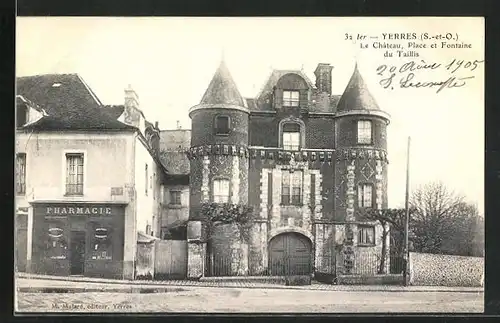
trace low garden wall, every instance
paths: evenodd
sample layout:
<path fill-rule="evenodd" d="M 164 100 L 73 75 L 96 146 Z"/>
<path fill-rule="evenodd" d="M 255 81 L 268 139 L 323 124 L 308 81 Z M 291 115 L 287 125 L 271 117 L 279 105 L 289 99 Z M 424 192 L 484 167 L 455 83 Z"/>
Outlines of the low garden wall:
<path fill-rule="evenodd" d="M 380 275 L 370 275 L 372 276 L 364 275 L 337 275 L 337 284 L 342 285 L 403 285 L 403 276 L 400 274 L 382 274 Z"/>
<path fill-rule="evenodd" d="M 484 268 L 484 257 L 470 257 L 447 255 L 416 253 L 410 253 L 410 285 L 429 286 L 452 286 L 475 287 L 480 287 Z"/>

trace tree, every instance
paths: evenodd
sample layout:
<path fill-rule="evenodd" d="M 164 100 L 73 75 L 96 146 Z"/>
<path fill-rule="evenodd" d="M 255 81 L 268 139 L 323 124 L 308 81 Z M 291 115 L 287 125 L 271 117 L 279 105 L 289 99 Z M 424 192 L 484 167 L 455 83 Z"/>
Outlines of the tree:
<path fill-rule="evenodd" d="M 377 221 L 381 224 L 382 228 L 382 245 L 381 258 L 378 273 L 383 275 L 385 272 L 387 251 L 387 238 L 390 232 L 393 230 L 397 232 L 404 232 L 406 209 L 366 209 L 363 215 L 365 219 Z M 404 239 L 404 235 L 399 235 L 402 236 Z"/>
<path fill-rule="evenodd" d="M 410 220 L 410 229 L 412 232 L 412 241 L 417 252 L 440 254 L 451 254 L 468 256 L 473 254 L 473 246 L 475 242 L 474 237 L 479 234 L 480 224 L 477 207 L 464 201 L 464 196 L 455 193 L 447 188 L 440 182 L 426 184 L 414 191 L 410 199 L 410 205 L 413 210 Z"/>

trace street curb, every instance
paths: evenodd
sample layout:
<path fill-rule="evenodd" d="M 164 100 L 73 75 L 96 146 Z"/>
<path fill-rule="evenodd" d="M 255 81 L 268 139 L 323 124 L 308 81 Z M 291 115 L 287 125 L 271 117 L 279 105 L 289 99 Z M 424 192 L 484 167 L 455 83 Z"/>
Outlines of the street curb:
<path fill-rule="evenodd" d="M 348 287 L 335 289 L 317 288 L 294 286 L 266 285 L 264 286 L 251 286 L 221 285 L 215 286 L 201 285 L 171 285 L 167 287 L 164 285 L 136 287 L 108 288 L 104 287 L 100 288 L 78 287 L 19 287 L 16 289 L 20 292 L 29 293 L 56 293 L 60 291 L 60 293 L 102 292 L 117 293 L 160 293 L 184 291 L 195 288 L 221 288 L 258 289 L 273 289 L 310 291 L 331 292 L 393 292 L 440 293 L 444 292 L 467 293 L 485 293 L 481 290 L 461 290 L 461 291 L 445 289 L 439 290 L 430 290 L 418 289 L 414 290 L 404 289 L 349 289 Z M 153 290 L 150 292 L 144 292 L 147 290 Z M 46 291 L 48 290 L 55 290 L 53 291 Z"/>
<path fill-rule="evenodd" d="M 229 288 L 252 289 L 281 289 L 302 290 L 325 291 L 354 292 L 446 292 L 469 293 L 484 293 L 483 289 L 466 288 L 462 290 L 458 289 L 425 287 L 420 288 L 410 287 L 394 287 L 387 288 L 371 285 L 373 287 L 361 287 L 361 285 L 340 285 L 318 284 L 299 286 L 291 286 L 261 283 L 254 285 L 244 285 L 230 284 L 222 282 L 208 282 L 199 281 L 184 283 L 177 283 L 166 281 L 164 283 L 151 281 L 133 281 L 98 279 L 92 279 L 52 276 L 28 275 L 18 275 L 15 277 L 28 280 L 33 279 L 52 281 L 58 281 L 82 283 L 96 284 L 123 285 L 127 287 L 109 288 L 103 287 L 99 288 L 79 287 L 18 287 L 18 291 L 23 292 L 43 292 L 43 290 L 51 289 L 65 290 L 79 292 L 83 290 L 87 292 L 95 291 L 102 292 L 112 292 L 133 290 L 157 289 L 180 288 L 194 288 L 198 287 L 213 288 Z M 318 286 L 324 286 L 324 289 Z"/>

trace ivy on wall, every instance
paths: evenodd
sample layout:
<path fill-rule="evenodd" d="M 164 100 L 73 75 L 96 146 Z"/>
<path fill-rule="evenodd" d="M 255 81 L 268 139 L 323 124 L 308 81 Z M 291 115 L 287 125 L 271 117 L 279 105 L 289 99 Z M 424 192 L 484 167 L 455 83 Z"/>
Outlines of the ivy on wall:
<path fill-rule="evenodd" d="M 208 236 L 209 240 L 214 226 L 228 224 L 234 224 L 238 226 L 241 237 L 244 241 L 248 243 L 250 239 L 250 230 L 254 216 L 252 207 L 243 204 L 221 203 L 202 203 L 201 208 L 201 214 L 206 223 Z"/>

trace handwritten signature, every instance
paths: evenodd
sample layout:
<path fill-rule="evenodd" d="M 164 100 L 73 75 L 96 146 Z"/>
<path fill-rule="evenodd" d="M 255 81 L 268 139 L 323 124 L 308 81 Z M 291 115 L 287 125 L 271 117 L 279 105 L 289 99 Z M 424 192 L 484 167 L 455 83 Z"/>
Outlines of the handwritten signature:
<path fill-rule="evenodd" d="M 379 83 L 384 89 L 394 89 L 394 79 L 399 76 L 399 87 L 404 89 L 409 88 L 437 88 L 436 93 L 440 92 L 446 88 L 457 88 L 465 86 L 467 80 L 475 78 L 473 75 L 463 77 L 459 77 L 454 73 L 460 70 L 464 70 L 468 72 L 473 72 L 477 67 L 485 61 L 481 60 L 468 61 L 453 59 L 450 63 L 443 65 L 440 63 L 426 63 L 423 59 L 419 62 L 411 61 L 405 63 L 398 67 L 394 66 L 381 65 L 376 69 L 377 75 L 381 76 Z M 428 70 L 434 70 L 442 68 L 450 72 L 451 76 L 444 80 L 434 81 L 419 81 L 415 79 L 417 71 Z"/>

